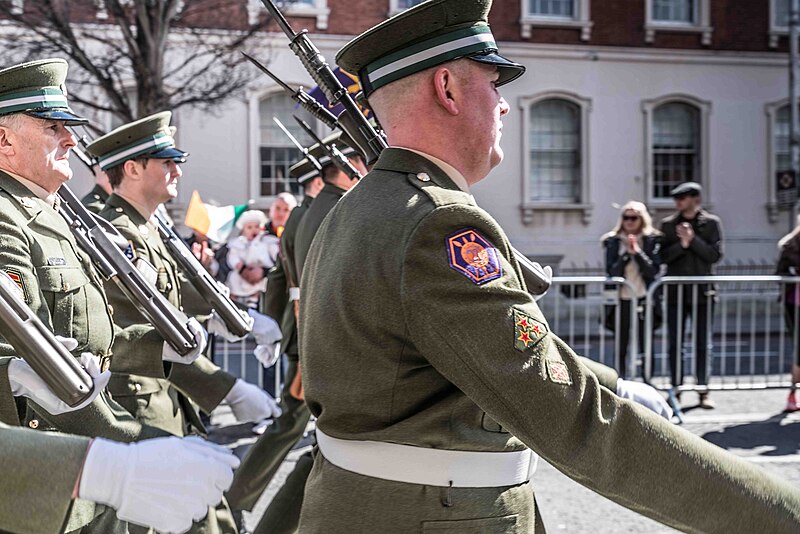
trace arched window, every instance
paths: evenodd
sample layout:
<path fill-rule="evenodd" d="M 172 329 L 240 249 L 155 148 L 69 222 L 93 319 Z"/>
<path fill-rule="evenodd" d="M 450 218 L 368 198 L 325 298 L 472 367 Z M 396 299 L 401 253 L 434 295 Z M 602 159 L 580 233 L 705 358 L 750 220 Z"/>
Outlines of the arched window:
<path fill-rule="evenodd" d="M 275 123 L 272 117 L 277 117 L 305 147 L 312 143 L 307 135 L 297 124 L 293 118 L 293 114 L 303 117 L 309 124 L 314 125 L 313 119 L 309 120 L 301 110 L 295 110 L 295 104 L 287 94 L 270 94 L 259 102 L 259 122 L 260 126 L 259 155 L 260 166 L 258 195 L 264 197 L 270 197 L 286 191 L 300 196 L 301 192 L 297 182 L 289 179 L 288 168 L 300 159 L 301 153 L 291 142 Z"/>
<path fill-rule="evenodd" d="M 579 106 L 564 99 L 553 98 L 537 102 L 530 107 L 528 139 L 530 163 L 528 181 L 528 200 L 535 202 L 553 202 L 578 203 L 581 199 L 581 114 Z"/>
<path fill-rule="evenodd" d="M 702 182 L 700 167 L 701 163 L 700 130 L 700 114 L 697 108 L 689 104 L 681 102 L 668 102 L 653 109 L 652 126 L 652 170 L 653 174 L 652 193 L 655 198 L 669 197 L 669 191 L 679 184 L 687 181 Z"/>

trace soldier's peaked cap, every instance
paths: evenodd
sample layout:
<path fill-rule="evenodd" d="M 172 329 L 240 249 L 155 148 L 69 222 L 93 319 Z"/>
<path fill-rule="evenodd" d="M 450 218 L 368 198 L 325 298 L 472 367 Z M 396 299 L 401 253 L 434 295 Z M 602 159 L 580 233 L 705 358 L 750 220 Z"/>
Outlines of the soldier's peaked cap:
<path fill-rule="evenodd" d="M 523 74 L 526 67 L 498 55 L 498 47 L 488 25 L 488 16 L 493 0 L 427 0 L 397 15 L 368 30 L 351 41 L 337 53 L 336 62 L 344 70 L 358 75 L 362 88 L 367 96 L 373 91 L 391 82 L 454 59 L 467 58 L 498 67 L 500 75 L 497 86 L 510 82 Z"/>
<path fill-rule="evenodd" d="M 184 162 L 188 154 L 175 147 L 174 136 L 176 129 L 170 126 L 171 111 L 157 113 L 119 127 L 94 141 L 88 145 L 87 149 L 91 156 L 96 158 L 102 170 L 106 170 L 128 160 L 143 156 L 155 159 L 172 159 L 179 162 Z"/>
<path fill-rule="evenodd" d="M 309 158 L 305 157 L 290 167 L 289 172 L 291 177 L 296 178 L 299 184 L 304 184 L 309 180 L 321 174 Z M 339 131 L 330 135 L 322 140 L 324 144 L 328 146 L 333 145 L 345 156 L 350 156 L 358 152 L 352 147 L 356 144 L 349 137 Z M 330 158 L 319 143 L 316 143 L 308 149 L 312 158 L 315 158 L 323 168 L 332 163 Z"/>
<path fill-rule="evenodd" d="M 15 113 L 23 113 L 43 119 L 63 120 L 69 125 L 84 124 L 90 121 L 75 114 L 68 105 L 65 82 L 69 64 L 65 60 L 57 59 L 46 59 L 23 63 L 0 70 L 0 116 Z"/>

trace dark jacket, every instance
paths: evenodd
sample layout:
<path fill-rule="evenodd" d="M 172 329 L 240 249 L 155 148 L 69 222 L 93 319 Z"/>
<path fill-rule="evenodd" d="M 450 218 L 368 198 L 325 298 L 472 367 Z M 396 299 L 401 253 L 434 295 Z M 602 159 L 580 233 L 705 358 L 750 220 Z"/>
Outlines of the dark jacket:
<path fill-rule="evenodd" d="M 783 245 L 781 248 L 775 274 L 785 276 L 797 276 L 800 271 L 800 236 L 795 236 Z M 800 302 L 797 297 L 797 284 L 783 284 L 784 302 L 791 304 L 798 305 Z"/>
<path fill-rule="evenodd" d="M 661 236 L 651 234 L 643 237 L 640 253 L 636 254 L 619 254 L 620 247 L 624 246 L 622 238 L 618 235 L 611 236 L 604 240 L 603 245 L 606 252 L 606 273 L 611 277 L 625 277 L 625 268 L 630 261 L 636 261 L 646 286 L 650 286 L 658 274 L 661 263 L 660 251 L 661 243 Z"/>
<path fill-rule="evenodd" d="M 723 255 L 722 238 L 722 224 L 718 217 L 706 211 L 701 209 L 693 220 L 685 219 L 679 212 L 663 219 L 661 226 L 662 236 L 661 259 L 667 266 L 666 276 L 700 276 L 713 274 L 713 264 L 719 262 Z M 690 223 L 696 235 L 688 248 L 684 249 L 681 245 L 676 232 L 676 227 L 684 222 Z"/>

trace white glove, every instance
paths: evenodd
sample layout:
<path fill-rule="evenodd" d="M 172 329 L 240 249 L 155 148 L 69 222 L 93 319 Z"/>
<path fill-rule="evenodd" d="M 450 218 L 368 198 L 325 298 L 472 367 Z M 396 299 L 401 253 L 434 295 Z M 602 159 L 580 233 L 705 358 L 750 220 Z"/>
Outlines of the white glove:
<path fill-rule="evenodd" d="M 254 320 L 252 332 L 258 345 L 273 345 L 282 338 L 282 334 L 279 324 L 272 318 L 253 309 L 248 309 L 248 314 Z"/>
<path fill-rule="evenodd" d="M 196 319 L 190 318 L 187 324 L 189 331 L 193 334 L 196 345 L 194 349 L 184 356 L 179 355 L 165 340 L 163 345 L 162 354 L 162 360 L 175 363 L 184 364 L 190 364 L 196 360 L 205 350 L 208 340 L 208 334 Z"/>
<path fill-rule="evenodd" d="M 277 350 L 278 344 L 269 344 L 267 345 L 257 345 L 254 350 L 254 355 L 264 368 L 270 368 L 277 362 L 280 356 L 280 351 Z"/>
<path fill-rule="evenodd" d="M 548 265 L 541 268 L 546 276 L 548 282 L 552 282 L 552 267 Z M 548 291 L 546 291 L 538 295 L 534 295 L 534 300 L 538 302 L 541 299 L 546 295 Z M 536 265 L 540 265 L 537 262 Z"/>
<path fill-rule="evenodd" d="M 91 353 L 85 352 L 80 355 L 79 360 L 94 383 L 94 388 L 92 394 L 77 406 L 71 407 L 57 397 L 47 385 L 24 360 L 16 358 L 10 361 L 8 365 L 8 373 L 11 391 L 14 396 L 24 396 L 32 400 L 52 415 L 57 415 L 81 409 L 92 402 L 106 386 L 111 376 L 111 371 L 100 372 L 100 366 L 99 359 Z M 79 344 L 74 338 L 55 337 L 70 351 L 75 350 Z"/>
<path fill-rule="evenodd" d="M 232 343 L 240 341 L 247 336 L 237 336 L 230 332 L 227 326 L 215 311 L 212 311 L 212 314 L 207 323 L 206 327 L 209 334 L 219 335 L 227 341 Z M 253 320 L 251 317 L 247 317 L 251 329 L 253 325 Z"/>
<path fill-rule="evenodd" d="M 280 416 L 282 412 L 275 400 L 268 394 L 260 388 L 244 381 L 240 379 L 236 379 L 235 383 L 224 399 L 231 408 L 234 416 L 238 422 L 255 422 L 270 418 L 276 418 Z"/>
<path fill-rule="evenodd" d="M 234 470 L 241 461 L 228 450 L 195 437 L 184 438 L 164 437 L 128 444 L 114 442 L 99 438 L 93 440 L 84 463 L 79 488 L 80 498 L 108 505 L 115 509 L 119 519 L 155 529 L 160 532 L 184 532 L 192 526 L 192 521 L 200 520 L 207 514 L 209 506 L 216 506 L 232 483 Z"/>
<path fill-rule="evenodd" d="M 647 408 L 668 420 L 672 418 L 673 412 L 669 405 L 662 395 L 655 389 L 649 385 L 642 382 L 630 381 L 622 379 L 618 379 L 616 392 L 619 397 L 631 400 Z"/>

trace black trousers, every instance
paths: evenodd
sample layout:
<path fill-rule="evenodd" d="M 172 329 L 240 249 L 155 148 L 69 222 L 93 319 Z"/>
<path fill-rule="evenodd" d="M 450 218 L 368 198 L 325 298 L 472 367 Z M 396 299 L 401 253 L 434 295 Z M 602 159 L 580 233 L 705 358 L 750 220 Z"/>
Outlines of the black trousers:
<path fill-rule="evenodd" d="M 707 285 L 688 285 L 684 286 L 669 286 L 667 292 L 667 318 L 669 361 L 671 372 L 671 382 L 673 386 L 681 385 L 685 376 L 691 371 L 691 366 L 685 365 L 682 356 L 683 341 L 686 336 L 687 324 L 691 323 L 692 329 L 692 354 L 696 356 L 696 376 L 698 385 L 707 385 L 709 372 L 708 359 L 708 332 L 711 327 L 710 321 L 713 314 L 713 297 Z"/>
<path fill-rule="evenodd" d="M 628 364 L 627 360 L 630 340 L 631 318 L 630 316 L 632 304 L 638 307 L 644 305 L 645 299 L 636 300 L 620 300 L 620 320 L 619 337 L 619 365 L 617 370 L 620 378 L 627 379 Z M 645 332 L 644 318 L 644 314 L 637 312 L 638 324 L 638 352 L 642 353 L 644 349 Z M 641 369 L 640 374 L 644 374 L 644 368 Z M 636 353 L 632 356 L 636 358 Z"/>

